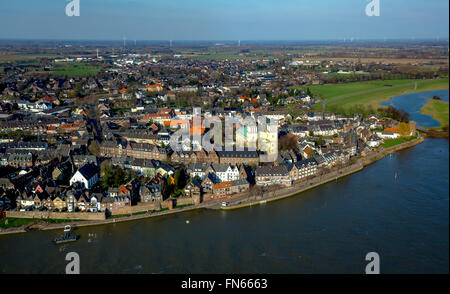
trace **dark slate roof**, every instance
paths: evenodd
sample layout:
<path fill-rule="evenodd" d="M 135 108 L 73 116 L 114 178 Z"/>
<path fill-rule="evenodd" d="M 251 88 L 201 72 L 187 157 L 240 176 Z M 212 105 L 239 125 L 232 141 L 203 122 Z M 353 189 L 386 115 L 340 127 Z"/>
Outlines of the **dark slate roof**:
<path fill-rule="evenodd" d="M 193 172 L 205 172 L 207 168 L 207 165 L 202 163 L 190 163 L 188 166 L 188 170 L 192 171 Z"/>
<path fill-rule="evenodd" d="M 194 178 L 191 182 L 192 185 L 193 183 L 193 185 L 198 187 L 201 188 L 201 183 L 195 179 Z"/>
<path fill-rule="evenodd" d="M 295 163 L 296 167 L 300 169 L 301 168 L 306 167 L 304 166 L 317 165 L 317 160 L 316 162 L 315 158 L 310 158 L 308 159 L 302 160 Z"/>
<path fill-rule="evenodd" d="M 256 171 L 256 176 L 270 176 L 285 175 L 289 173 L 288 169 L 286 165 L 281 165 L 277 166 L 262 166 L 257 168 Z"/>
<path fill-rule="evenodd" d="M 219 157 L 228 158 L 258 158 L 259 156 L 258 152 L 256 151 L 218 151 L 217 153 Z"/>
<path fill-rule="evenodd" d="M 81 167 L 78 171 L 82 174 L 84 178 L 88 179 L 92 178 L 96 173 L 97 175 L 97 167 L 93 164 L 89 163 Z"/>
<path fill-rule="evenodd" d="M 48 148 L 48 144 L 45 142 L 13 142 L 9 143 L 1 143 L 0 146 L 2 148 L 6 148 L 6 149 L 10 148 L 21 149 L 33 149 L 37 148 L 46 149 Z"/>
<path fill-rule="evenodd" d="M 231 182 L 232 186 L 238 186 L 245 185 L 249 185 L 249 184 L 247 180 L 242 178 L 243 179 L 236 180 Z"/>

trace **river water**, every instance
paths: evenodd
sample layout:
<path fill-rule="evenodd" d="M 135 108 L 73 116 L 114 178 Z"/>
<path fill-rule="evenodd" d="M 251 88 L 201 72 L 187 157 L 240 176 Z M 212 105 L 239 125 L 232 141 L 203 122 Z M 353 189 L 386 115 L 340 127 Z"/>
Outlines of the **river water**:
<path fill-rule="evenodd" d="M 417 122 L 418 126 L 427 127 L 437 127 L 441 124 L 429 115 L 422 114 L 420 111 L 424 104 L 428 102 L 430 98 L 436 96 L 440 97 L 442 101 L 449 102 L 449 90 L 436 90 L 434 91 L 429 91 L 421 92 L 398 96 L 393 97 L 390 101 L 383 102 L 379 104 L 386 106 L 392 105 L 398 109 L 408 112 L 410 115 L 410 119 Z"/>
<path fill-rule="evenodd" d="M 81 273 L 302 273 L 364 273 L 366 264 L 365 255 L 373 250 L 379 254 L 381 273 L 449 273 L 449 141 L 445 139 L 427 139 L 424 143 L 396 153 L 366 167 L 363 171 L 321 186 L 293 197 L 259 206 L 232 211 L 202 210 L 111 225 L 81 228 L 77 229 L 82 238 L 76 243 L 64 245 L 52 245 L 51 240 L 60 235 L 62 231 L 40 231 L 0 237 L 0 273 L 64 273 L 66 264 L 65 257 L 67 252 L 76 252 L 80 255 Z"/>

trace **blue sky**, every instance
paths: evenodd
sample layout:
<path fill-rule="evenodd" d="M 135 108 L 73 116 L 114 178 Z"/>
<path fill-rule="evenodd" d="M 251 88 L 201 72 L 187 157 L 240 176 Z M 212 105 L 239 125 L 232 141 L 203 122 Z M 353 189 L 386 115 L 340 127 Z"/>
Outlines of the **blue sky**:
<path fill-rule="evenodd" d="M 120 40 L 125 36 L 129 40 L 293 40 L 329 40 L 357 38 L 364 39 L 408 39 L 435 38 L 448 39 L 449 31 L 449 0 L 380 0 L 381 12 L 379 17 L 367 17 L 364 9 L 371 0 L 184 0 L 80 0 L 81 13 L 80 17 L 68 17 L 65 13 L 65 7 L 69 0 L 0 0 L 0 38 L 39 39 Z"/>

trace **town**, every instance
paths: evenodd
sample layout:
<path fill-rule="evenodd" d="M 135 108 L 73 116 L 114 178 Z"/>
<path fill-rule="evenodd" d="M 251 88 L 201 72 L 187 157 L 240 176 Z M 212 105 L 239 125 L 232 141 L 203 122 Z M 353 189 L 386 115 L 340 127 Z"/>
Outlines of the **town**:
<path fill-rule="evenodd" d="M 382 149 L 417 138 L 416 124 L 404 113 L 393 108 L 354 107 L 347 114 L 336 107 L 327 105 L 321 93 L 317 95 L 309 88 L 316 85 L 380 79 L 384 75 L 404 76 L 403 78 L 437 78 L 449 68 L 444 66 L 437 71 L 408 73 L 395 71 L 404 67 L 385 62 L 299 60 L 287 54 L 273 58 L 250 58 L 253 50 L 237 48 L 237 59 L 192 59 L 192 53 L 176 52 L 170 47 L 151 54 L 129 52 L 123 48 L 113 52 L 95 49 L 89 56 L 46 58 L 42 70 L 29 64 L 3 64 L 0 116 L 1 135 L 0 148 L 0 206 L 3 212 L 25 213 L 29 212 L 88 213 L 103 213 L 106 217 L 155 212 L 185 206 L 228 205 L 233 199 L 263 195 L 341 170 Z M 220 127 L 226 142 L 233 142 L 226 147 L 217 136 L 211 142 L 220 148 L 207 149 L 195 137 L 207 134 L 212 128 L 205 121 L 224 122 L 233 117 L 238 123 L 229 128 Z M 243 117 L 256 121 L 261 118 L 271 127 L 262 128 L 239 123 Z M 180 128 L 189 136 L 179 141 L 181 148 L 173 148 L 171 140 Z M 62 64 L 64 70 L 56 76 L 47 73 Z M 271 154 L 270 160 L 262 159 Z"/>

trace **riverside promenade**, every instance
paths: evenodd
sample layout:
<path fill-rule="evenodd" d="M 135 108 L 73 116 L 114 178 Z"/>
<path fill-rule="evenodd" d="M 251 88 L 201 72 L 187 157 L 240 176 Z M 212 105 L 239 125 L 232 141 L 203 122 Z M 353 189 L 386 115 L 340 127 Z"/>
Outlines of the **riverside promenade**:
<path fill-rule="evenodd" d="M 380 147 L 380 149 L 371 153 L 364 157 L 358 159 L 354 164 L 331 171 L 325 174 L 319 175 L 305 181 L 300 181 L 294 182 L 292 186 L 284 187 L 271 191 L 264 191 L 259 195 L 253 195 L 249 192 L 235 195 L 227 199 L 208 199 L 199 204 L 185 207 L 174 208 L 173 210 L 168 210 L 156 212 L 149 212 L 141 214 L 103 220 L 85 221 L 81 221 L 69 223 L 50 224 L 41 221 L 23 226 L 19 228 L 0 229 L 0 235 L 19 233 L 25 233 L 31 228 L 41 230 L 49 230 L 62 229 L 66 225 L 70 225 L 74 228 L 118 223 L 184 212 L 190 211 L 203 208 L 229 210 L 264 204 L 268 202 L 279 200 L 297 195 L 305 191 L 327 183 L 363 170 L 365 166 L 369 165 L 379 160 L 392 153 L 412 147 L 423 142 L 426 139 L 420 135 L 417 139 L 387 148 Z M 226 207 L 221 205 L 223 201 L 228 202 Z"/>

